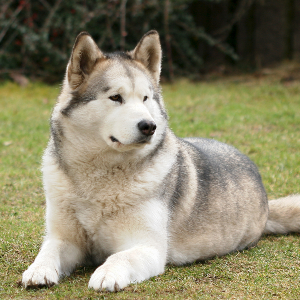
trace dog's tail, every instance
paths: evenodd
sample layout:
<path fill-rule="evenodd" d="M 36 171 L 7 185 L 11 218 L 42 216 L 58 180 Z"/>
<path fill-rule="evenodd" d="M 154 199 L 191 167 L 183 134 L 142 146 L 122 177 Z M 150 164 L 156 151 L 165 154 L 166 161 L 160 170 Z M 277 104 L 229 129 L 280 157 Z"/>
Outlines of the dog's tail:
<path fill-rule="evenodd" d="M 269 213 L 268 220 L 264 232 L 266 234 L 285 234 L 291 232 L 300 232 L 300 195 L 293 195 L 269 201 Z"/>

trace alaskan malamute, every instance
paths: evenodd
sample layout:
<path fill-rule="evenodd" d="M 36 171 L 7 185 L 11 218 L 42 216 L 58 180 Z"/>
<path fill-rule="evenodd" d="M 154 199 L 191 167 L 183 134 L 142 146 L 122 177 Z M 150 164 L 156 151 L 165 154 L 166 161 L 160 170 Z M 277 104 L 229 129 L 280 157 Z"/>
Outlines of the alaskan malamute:
<path fill-rule="evenodd" d="M 179 265 L 222 255 L 254 245 L 263 233 L 284 233 L 300 230 L 300 195 L 292 196 L 268 202 L 266 193 L 256 166 L 245 156 L 232 147 L 214 140 L 197 138 L 178 139 L 168 127 L 167 118 L 159 84 L 161 65 L 161 49 L 158 32 L 151 31 L 144 35 L 132 52 L 103 53 L 88 33 L 84 32 L 77 37 L 67 68 L 62 90 L 51 118 L 51 137 L 43 158 L 43 175 L 46 200 L 46 233 L 42 247 L 33 264 L 24 272 L 22 281 L 24 286 L 50 286 L 58 283 L 60 277 L 69 274 L 79 265 L 92 264 L 98 266 L 89 281 L 89 287 L 98 290 L 116 291 L 134 282 L 140 282 L 163 272 L 167 263 Z"/>

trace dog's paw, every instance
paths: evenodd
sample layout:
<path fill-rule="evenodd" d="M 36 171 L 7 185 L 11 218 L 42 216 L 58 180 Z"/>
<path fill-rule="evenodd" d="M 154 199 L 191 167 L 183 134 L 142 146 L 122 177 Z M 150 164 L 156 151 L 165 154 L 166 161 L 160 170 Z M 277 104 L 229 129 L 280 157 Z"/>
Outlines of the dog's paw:
<path fill-rule="evenodd" d="M 58 271 L 54 268 L 33 263 L 23 274 L 22 279 L 22 283 L 25 288 L 30 287 L 38 287 L 47 286 L 49 287 L 54 285 L 58 283 L 59 275 L 58 276 Z"/>
<path fill-rule="evenodd" d="M 112 266 L 107 266 L 103 265 L 99 267 L 98 267 L 94 273 L 92 275 L 90 279 L 88 287 L 94 289 L 98 291 L 106 290 L 112 292 L 118 291 L 124 288 L 128 285 L 129 285 L 131 281 L 130 282 L 129 274 L 124 270 L 123 272 L 119 269 Z"/>

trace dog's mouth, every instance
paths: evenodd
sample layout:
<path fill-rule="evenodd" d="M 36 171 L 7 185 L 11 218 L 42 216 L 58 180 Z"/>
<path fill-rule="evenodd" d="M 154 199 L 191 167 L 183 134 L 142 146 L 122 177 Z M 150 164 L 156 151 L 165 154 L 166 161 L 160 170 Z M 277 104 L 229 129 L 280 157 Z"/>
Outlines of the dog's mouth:
<path fill-rule="evenodd" d="M 148 137 L 146 137 L 139 140 L 134 143 L 138 144 L 146 144 L 150 142 L 152 136 Z"/>
<path fill-rule="evenodd" d="M 143 137 L 143 138 L 138 140 L 131 144 L 134 145 L 134 144 L 137 145 L 141 145 L 150 143 L 151 137 L 153 136 L 148 136 L 150 137 Z M 118 139 L 113 136 L 110 136 L 110 140 L 114 143 L 116 143 L 120 146 L 121 145 L 125 145 L 121 143 Z"/>

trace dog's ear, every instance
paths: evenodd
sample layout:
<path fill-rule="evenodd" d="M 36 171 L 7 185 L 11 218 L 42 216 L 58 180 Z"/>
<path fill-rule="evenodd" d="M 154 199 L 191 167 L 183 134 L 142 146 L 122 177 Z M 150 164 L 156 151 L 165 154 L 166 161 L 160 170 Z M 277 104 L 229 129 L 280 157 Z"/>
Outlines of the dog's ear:
<path fill-rule="evenodd" d="M 100 50 L 90 35 L 86 32 L 81 32 L 77 37 L 75 42 L 69 62 L 67 71 L 67 75 L 69 84 L 72 89 L 76 89 L 83 82 L 86 77 L 90 75 L 94 68 L 94 67 L 99 60 L 104 57 L 103 53 Z"/>
<path fill-rule="evenodd" d="M 134 59 L 142 63 L 150 72 L 153 76 L 157 83 L 159 82 L 160 73 L 161 69 L 161 60 L 162 54 L 160 41 L 158 32 L 154 30 L 151 30 L 143 36 L 135 48 L 131 53 L 133 58 Z"/>

